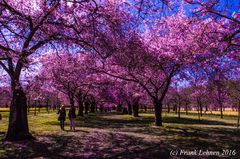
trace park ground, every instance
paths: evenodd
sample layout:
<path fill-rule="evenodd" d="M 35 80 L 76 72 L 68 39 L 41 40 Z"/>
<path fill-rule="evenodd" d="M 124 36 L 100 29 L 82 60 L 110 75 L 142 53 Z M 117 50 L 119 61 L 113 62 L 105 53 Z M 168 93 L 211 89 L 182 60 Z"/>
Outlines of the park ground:
<path fill-rule="evenodd" d="M 163 127 L 154 127 L 154 116 L 152 112 L 140 113 L 140 117 L 133 117 L 129 115 L 123 115 L 115 112 L 111 113 L 98 113 L 85 115 L 77 120 L 77 130 L 74 132 L 69 130 L 69 121 L 66 119 L 66 124 L 65 131 L 61 131 L 58 125 L 56 110 L 48 113 L 44 110 L 39 111 L 35 117 L 32 111 L 28 114 L 30 131 L 37 139 L 33 141 L 27 141 L 9 142 L 2 140 L 7 130 L 8 120 L 8 112 L 2 110 L 1 114 L 3 118 L 0 122 L 0 158 L 25 158 L 51 158 L 55 159 L 64 158 L 90 158 L 94 159 L 101 158 L 110 158 L 114 159 L 119 158 L 128 159 L 132 159 L 136 158 L 140 159 L 148 158 L 150 159 L 185 158 L 240 158 L 240 129 L 236 127 L 237 116 L 233 113 L 225 113 L 224 119 L 220 119 L 219 114 L 207 115 L 203 115 L 200 122 L 196 113 L 191 111 L 189 115 L 185 115 L 183 111 L 180 120 L 176 114 L 163 112 Z M 184 155 L 183 150 L 186 153 L 191 151 L 194 155 Z M 206 155 L 202 152 L 208 152 L 216 153 L 212 155 Z M 215 155 L 219 153 L 226 156 L 221 156 Z M 198 155 L 195 155 L 195 150 Z"/>

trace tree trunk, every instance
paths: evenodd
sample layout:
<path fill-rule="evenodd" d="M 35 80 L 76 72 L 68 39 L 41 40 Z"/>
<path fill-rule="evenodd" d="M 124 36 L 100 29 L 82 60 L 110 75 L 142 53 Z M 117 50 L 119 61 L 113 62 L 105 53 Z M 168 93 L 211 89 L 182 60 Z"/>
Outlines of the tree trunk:
<path fill-rule="evenodd" d="M 70 106 L 73 107 L 74 107 L 74 98 L 73 97 L 69 97 L 70 102 Z"/>
<path fill-rule="evenodd" d="M 117 106 L 117 112 L 122 112 L 122 104 L 120 102 Z"/>
<path fill-rule="evenodd" d="M 104 108 L 102 104 L 101 104 L 99 108 L 100 112 L 103 112 Z"/>
<path fill-rule="evenodd" d="M 174 104 L 175 115 L 176 114 L 177 114 L 178 111 L 177 104 Z"/>
<path fill-rule="evenodd" d="M 85 102 L 85 114 L 88 114 L 89 107 L 89 103 L 87 102 Z"/>
<path fill-rule="evenodd" d="M 139 117 L 139 103 L 137 102 L 136 101 L 133 105 L 133 116 L 135 117 Z"/>
<path fill-rule="evenodd" d="M 46 110 L 48 114 L 49 112 L 49 102 L 47 98 L 46 103 Z"/>
<path fill-rule="evenodd" d="M 218 96 L 218 103 L 220 107 L 220 114 L 221 120 L 223 117 L 223 101 L 224 103 L 221 89 L 221 84 L 219 80 L 217 84 Z"/>
<path fill-rule="evenodd" d="M 239 100 L 238 109 L 238 116 L 237 127 L 239 127 L 240 121 L 240 102 Z"/>
<path fill-rule="evenodd" d="M 132 106 L 130 102 L 127 102 L 128 106 L 128 114 L 131 115 L 132 115 Z"/>
<path fill-rule="evenodd" d="M 36 115 L 37 107 L 36 109 L 37 105 L 37 101 L 35 99 L 34 106 L 34 116 L 36 116 Z"/>
<path fill-rule="evenodd" d="M 178 106 L 178 118 L 180 118 L 180 112 L 181 114 L 180 109 L 180 105 L 181 105 L 179 101 Z"/>
<path fill-rule="evenodd" d="M 145 112 L 147 112 L 147 106 L 145 104 L 144 107 Z"/>
<path fill-rule="evenodd" d="M 186 101 L 185 106 L 186 115 L 188 115 L 188 103 Z"/>
<path fill-rule="evenodd" d="M 126 107 L 123 107 L 123 112 L 121 113 L 125 114 L 128 114 L 128 111 Z"/>
<path fill-rule="evenodd" d="M 203 110 L 202 103 L 201 101 L 199 107 L 200 105 L 200 115 L 202 118 L 202 112 Z"/>
<path fill-rule="evenodd" d="M 153 102 L 154 106 L 155 114 L 155 125 L 158 126 L 162 126 L 162 103 L 160 101 L 154 100 L 154 104 Z"/>
<path fill-rule="evenodd" d="M 205 115 L 207 113 L 208 109 L 208 107 L 206 103 L 205 110 Z"/>
<path fill-rule="evenodd" d="M 197 109 L 198 115 L 198 119 L 200 122 L 200 104 L 198 102 L 198 111 Z"/>
<path fill-rule="evenodd" d="M 95 102 L 91 102 L 90 107 L 90 112 L 93 113 L 95 112 L 95 105 L 96 107 Z"/>
<path fill-rule="evenodd" d="M 83 101 L 82 100 L 78 100 L 78 116 L 84 116 L 83 113 L 84 115 L 83 111 L 84 107 L 83 106 Z"/>
<path fill-rule="evenodd" d="M 223 118 L 223 105 L 224 104 L 220 103 L 220 116 L 222 120 Z"/>
<path fill-rule="evenodd" d="M 99 104 L 95 103 L 95 112 L 98 112 L 98 105 Z"/>
<path fill-rule="evenodd" d="M 13 95 L 12 98 L 12 102 L 10 108 L 9 122 L 8 129 L 5 140 L 18 140 L 29 139 L 33 139 L 32 135 L 29 132 L 28 122 L 27 115 L 27 100 L 26 96 L 21 87 L 19 81 L 15 81 L 17 80 L 16 79 L 12 80 L 12 91 Z"/>
<path fill-rule="evenodd" d="M 38 104 L 38 112 L 40 112 L 41 104 L 39 99 Z"/>
<path fill-rule="evenodd" d="M 168 111 L 166 112 L 170 113 L 170 103 L 167 103 L 167 106 L 168 110 L 167 108 Z"/>

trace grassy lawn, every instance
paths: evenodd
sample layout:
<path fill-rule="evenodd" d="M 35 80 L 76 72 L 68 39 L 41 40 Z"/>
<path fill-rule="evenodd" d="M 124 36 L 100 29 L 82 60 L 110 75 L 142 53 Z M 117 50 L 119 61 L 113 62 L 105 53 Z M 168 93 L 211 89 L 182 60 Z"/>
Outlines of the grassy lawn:
<path fill-rule="evenodd" d="M 189 112 L 189 116 L 182 112 L 180 120 L 175 113 L 163 113 L 163 127 L 158 127 L 154 126 L 154 117 L 153 113 L 141 113 L 139 118 L 135 118 L 128 115 L 123 115 L 115 113 L 103 113 L 90 114 L 77 120 L 77 129 L 75 132 L 69 131 L 69 120 L 66 121 L 66 131 L 61 131 L 58 125 L 57 116 L 56 112 L 50 111 L 48 114 L 45 110 L 41 110 L 35 117 L 32 110 L 28 116 L 31 133 L 36 137 L 36 141 L 4 142 L 0 140 L 0 158 L 89 158 L 140 158 L 191 158 L 216 158 L 216 155 L 197 155 L 189 156 L 183 153 L 183 151 L 213 151 L 221 152 L 225 149 L 225 153 L 233 153 L 230 158 L 240 158 L 240 130 L 236 128 L 236 122 L 237 118 L 234 113 L 225 114 L 224 119 L 220 119 L 219 114 L 216 113 L 204 115 L 199 122 L 196 112 Z M 0 122 L 0 138 L 2 140 L 7 129 L 8 115 L 8 111 L 0 112 L 4 118 Z M 170 156 L 171 151 L 179 153 L 175 156 Z"/>

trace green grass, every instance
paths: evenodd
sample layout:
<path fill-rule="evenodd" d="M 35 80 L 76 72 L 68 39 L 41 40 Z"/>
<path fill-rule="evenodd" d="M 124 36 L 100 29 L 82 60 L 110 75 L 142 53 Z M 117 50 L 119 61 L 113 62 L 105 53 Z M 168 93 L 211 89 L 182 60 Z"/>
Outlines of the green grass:
<path fill-rule="evenodd" d="M 56 112 L 51 112 L 48 114 L 45 109 L 44 109 L 39 112 L 37 110 L 37 115 L 35 116 L 33 111 L 30 111 L 30 112 L 28 116 L 29 126 L 29 128 L 32 134 L 37 134 L 37 135 L 46 133 L 55 132 L 59 131 L 57 124 L 58 124 L 57 117 L 57 116 Z M 5 112 L 0 112 L 1 113 L 3 118 L 0 122 L 0 128 L 1 132 L 0 139 L 4 137 L 3 132 L 5 132 L 7 131 L 8 121 L 8 116 L 9 112 L 3 111 Z M 55 123 L 55 125 L 50 125 L 45 123 L 50 123 Z"/>
<path fill-rule="evenodd" d="M 0 142 L 0 158 L 89 158 L 168 158 L 171 150 L 204 150 L 222 151 L 224 149 L 234 150 L 238 153 L 230 158 L 240 158 L 240 150 L 239 146 L 240 140 L 240 131 L 236 126 L 237 116 L 232 113 L 224 116 L 221 120 L 219 114 L 205 114 L 199 122 L 197 112 L 190 112 L 188 116 L 182 111 L 180 120 L 177 115 L 173 113 L 163 113 L 163 127 L 158 127 L 154 126 L 154 114 L 150 112 L 146 113 L 140 113 L 140 117 L 133 117 L 129 115 L 124 115 L 116 113 L 102 113 L 90 114 L 77 120 L 77 129 L 75 132 L 69 131 L 69 121 L 66 119 L 66 131 L 61 131 L 58 124 L 56 111 L 50 111 L 48 114 L 44 109 L 35 116 L 32 110 L 28 115 L 30 131 L 37 139 L 36 141 Z M 0 138 L 2 139 L 7 129 L 8 119 L 8 111 L 1 112 L 3 118 L 0 122 Z M 199 158 L 213 158 L 217 156 L 202 156 Z M 178 156 L 175 158 L 185 158 L 190 156 Z M 196 156 L 191 157 L 196 158 Z"/>

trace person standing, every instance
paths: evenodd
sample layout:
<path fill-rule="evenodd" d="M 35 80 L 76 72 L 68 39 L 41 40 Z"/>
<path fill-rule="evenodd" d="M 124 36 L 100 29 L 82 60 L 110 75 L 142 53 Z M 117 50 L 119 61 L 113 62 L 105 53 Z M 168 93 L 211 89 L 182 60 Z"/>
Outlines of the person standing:
<path fill-rule="evenodd" d="M 75 126 L 76 116 L 76 112 L 75 107 L 71 107 L 69 111 L 68 115 L 70 122 L 70 130 L 74 130 L 75 132 Z"/>
<path fill-rule="evenodd" d="M 58 119 L 60 122 L 60 126 L 63 131 L 64 129 L 64 124 L 66 116 L 66 111 L 64 106 L 61 106 L 57 114 L 59 114 Z"/>

